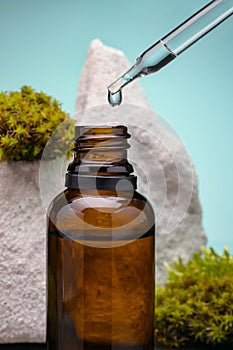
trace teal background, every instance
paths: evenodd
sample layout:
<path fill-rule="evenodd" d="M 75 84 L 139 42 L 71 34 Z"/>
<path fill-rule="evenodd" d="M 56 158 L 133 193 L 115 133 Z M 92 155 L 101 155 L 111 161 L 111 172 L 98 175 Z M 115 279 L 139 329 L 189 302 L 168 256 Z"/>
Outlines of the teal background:
<path fill-rule="evenodd" d="M 119 0 L 115 2 L 107 0 L 0 0 L 0 90 L 15 90 L 26 84 L 38 90 L 43 90 L 61 101 L 65 110 L 73 114 L 79 78 L 89 44 L 92 39 L 99 38 L 103 43 L 123 50 L 132 64 L 140 53 L 209 1 L 198 0 L 153 0 L 135 1 Z M 232 63 L 233 47 L 233 16 L 218 27 L 157 74 L 146 77 L 141 81 L 150 103 L 156 112 L 165 117 L 178 132 L 193 160 L 199 180 L 200 197 L 203 210 L 203 224 L 208 236 L 208 244 L 220 252 L 226 244 L 232 251 L 233 245 L 232 223 L 233 173 L 233 139 L 232 135 L 233 125 L 233 108 L 232 89 L 233 67 Z"/>

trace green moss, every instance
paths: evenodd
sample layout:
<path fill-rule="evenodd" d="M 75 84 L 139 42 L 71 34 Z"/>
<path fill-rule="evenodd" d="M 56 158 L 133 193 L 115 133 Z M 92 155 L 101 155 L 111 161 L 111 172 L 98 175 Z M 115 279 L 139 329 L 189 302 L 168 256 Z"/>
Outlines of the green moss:
<path fill-rule="evenodd" d="M 61 130 L 57 134 L 57 141 L 63 141 L 56 143 L 60 146 L 56 149 L 56 156 L 62 155 L 67 146 L 70 142 L 68 135 L 72 136 L 74 122 L 62 109 L 58 101 L 42 92 L 37 92 L 28 86 L 23 86 L 20 91 L 12 92 L 0 92 L 0 160 L 33 160 L 40 159 L 42 155 L 45 146 L 50 137 L 62 122 L 66 131 L 66 138 Z M 49 155 L 54 158 L 54 152 Z"/>
<path fill-rule="evenodd" d="M 213 345 L 220 344 L 224 345 L 229 344 L 233 345 L 233 258 L 226 247 L 223 254 L 217 254 L 211 247 L 210 249 L 202 248 L 202 254 L 196 253 L 191 261 L 186 266 L 180 258 L 174 265 L 174 268 L 167 266 L 169 273 L 167 284 L 163 287 L 158 287 L 156 295 L 155 335 L 158 343 L 171 347 L 180 347 L 192 344 L 208 344 Z"/>

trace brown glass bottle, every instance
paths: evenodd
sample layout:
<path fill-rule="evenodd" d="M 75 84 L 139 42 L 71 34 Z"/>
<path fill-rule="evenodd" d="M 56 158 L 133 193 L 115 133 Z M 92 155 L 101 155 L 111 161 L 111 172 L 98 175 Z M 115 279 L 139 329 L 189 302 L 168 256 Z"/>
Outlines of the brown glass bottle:
<path fill-rule="evenodd" d="M 152 350 L 154 341 L 153 321 L 154 317 L 154 215 L 151 206 L 143 196 L 136 192 L 136 177 L 132 174 L 133 168 L 127 160 L 128 137 L 127 128 L 123 126 L 105 127 L 76 127 L 76 141 L 73 162 L 69 165 L 66 177 L 66 190 L 54 199 L 48 212 L 48 305 L 47 328 L 47 350 Z"/>

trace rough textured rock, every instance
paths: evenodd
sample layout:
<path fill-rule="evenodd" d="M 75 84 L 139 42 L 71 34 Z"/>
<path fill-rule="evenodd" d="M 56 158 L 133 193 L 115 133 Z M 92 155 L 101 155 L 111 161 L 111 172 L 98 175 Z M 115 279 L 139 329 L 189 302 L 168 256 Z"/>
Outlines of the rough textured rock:
<path fill-rule="evenodd" d="M 18 161 L 14 162 L 0 162 L 0 205 L 1 209 L 0 224 L 0 336 L 0 343 L 35 342 L 45 342 L 46 334 L 46 217 L 45 210 L 53 198 L 64 189 L 64 175 L 69 161 L 60 158 L 53 161 L 31 162 Z"/>
<path fill-rule="evenodd" d="M 127 124 L 132 135 L 130 159 L 139 178 L 139 191 L 149 197 L 156 212 L 157 220 L 156 256 L 157 260 L 157 283 L 164 284 L 166 277 L 166 272 L 164 266 L 164 260 L 170 264 L 180 255 L 187 262 L 195 251 L 200 251 L 201 246 L 206 245 L 206 238 L 201 221 L 201 208 L 198 198 L 197 179 L 188 154 L 182 142 L 169 125 L 165 128 L 160 124 L 159 119 L 150 108 L 144 93 L 138 82 L 130 84 L 123 90 L 123 104 L 119 107 L 113 108 L 107 105 L 107 92 L 106 87 L 131 67 L 123 52 L 104 45 L 97 39 L 91 43 L 79 83 L 78 96 L 76 104 L 77 124 L 83 125 L 108 124 L 115 122 Z"/>
<path fill-rule="evenodd" d="M 0 343 L 29 342 L 43 342 L 45 339 L 45 316 L 46 312 L 45 283 L 45 268 L 46 262 L 45 253 L 46 241 L 45 218 L 45 211 L 41 203 L 38 178 L 39 170 L 39 163 L 23 162 L 0 162 L 0 187 L 1 191 L 0 202 L 1 211 L 0 222 L 0 336 Z"/>

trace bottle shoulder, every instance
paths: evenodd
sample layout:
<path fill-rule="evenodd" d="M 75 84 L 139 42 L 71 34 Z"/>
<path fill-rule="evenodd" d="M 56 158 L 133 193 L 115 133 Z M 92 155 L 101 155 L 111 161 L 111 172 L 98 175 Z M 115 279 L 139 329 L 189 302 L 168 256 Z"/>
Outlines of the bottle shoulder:
<path fill-rule="evenodd" d="M 50 209 L 48 214 L 50 218 L 56 226 L 77 227 L 82 227 L 84 223 L 92 226 L 93 227 L 122 227 L 130 225 L 131 227 L 140 226 L 145 230 L 151 228 L 154 224 L 154 213 L 150 204 L 144 196 L 137 192 L 120 194 L 113 191 L 83 191 L 71 190 L 67 189 L 56 197 L 51 204 Z"/>
<path fill-rule="evenodd" d="M 114 191 L 107 191 L 81 190 L 66 189 L 55 197 L 51 203 L 48 212 L 52 210 L 59 210 L 65 206 L 70 205 L 74 208 L 80 206 L 84 209 L 85 208 L 99 208 L 103 207 L 115 210 L 126 208 L 127 206 L 134 207 L 139 210 L 147 206 L 147 209 L 153 211 L 153 209 L 149 201 L 143 195 L 136 191 L 132 192 L 124 192 L 118 193 Z"/>

